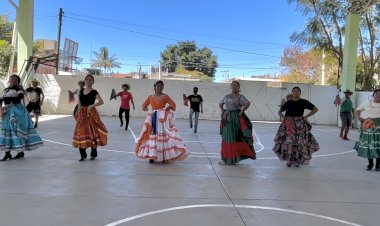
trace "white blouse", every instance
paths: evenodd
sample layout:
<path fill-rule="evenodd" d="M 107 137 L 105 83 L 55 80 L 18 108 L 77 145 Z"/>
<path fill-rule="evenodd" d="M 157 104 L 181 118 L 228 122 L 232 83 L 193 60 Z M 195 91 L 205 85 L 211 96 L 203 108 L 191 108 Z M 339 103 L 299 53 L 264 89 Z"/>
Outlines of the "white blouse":
<path fill-rule="evenodd" d="M 380 118 L 380 103 L 376 103 L 372 101 L 374 100 L 370 100 L 370 101 L 364 103 L 359 106 L 356 110 L 361 111 L 364 117 L 361 118 Z"/>

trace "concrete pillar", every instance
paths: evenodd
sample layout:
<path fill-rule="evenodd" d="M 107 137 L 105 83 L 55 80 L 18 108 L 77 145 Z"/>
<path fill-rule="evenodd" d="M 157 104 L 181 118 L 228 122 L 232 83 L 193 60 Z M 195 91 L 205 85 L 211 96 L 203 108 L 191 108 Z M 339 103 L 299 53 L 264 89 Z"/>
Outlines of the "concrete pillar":
<path fill-rule="evenodd" d="M 17 70 L 19 74 L 25 61 L 31 56 L 32 56 L 33 36 L 34 9 L 34 0 L 19 0 L 19 8 L 18 6 L 16 21 L 18 29 L 18 40 Z"/>
<path fill-rule="evenodd" d="M 358 45 L 359 31 L 360 15 L 351 13 L 346 17 L 345 36 L 345 40 L 343 54 L 342 86 L 341 88 L 342 92 L 347 89 L 355 91 L 356 72 L 357 60 L 357 51 Z"/>
<path fill-rule="evenodd" d="M 345 40 L 343 54 L 343 63 L 342 76 L 341 97 L 345 96 L 343 93 L 346 89 L 349 89 L 355 93 L 351 97 L 351 100 L 355 100 L 355 94 L 356 75 L 357 57 L 357 53 L 359 33 L 360 15 L 351 13 L 346 17 L 345 34 Z M 341 121 L 342 120 L 338 119 L 338 125 L 341 126 Z"/>

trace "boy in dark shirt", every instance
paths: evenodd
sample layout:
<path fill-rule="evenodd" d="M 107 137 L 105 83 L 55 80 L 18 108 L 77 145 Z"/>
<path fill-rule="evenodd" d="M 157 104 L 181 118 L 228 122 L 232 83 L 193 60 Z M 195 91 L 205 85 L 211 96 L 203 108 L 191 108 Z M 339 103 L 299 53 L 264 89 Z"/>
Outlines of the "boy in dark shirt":
<path fill-rule="evenodd" d="M 198 123 L 199 112 L 203 113 L 203 103 L 202 105 L 203 100 L 201 96 L 197 94 L 199 88 L 195 87 L 194 86 L 193 91 L 194 94 L 188 96 L 187 98 L 190 102 L 190 110 L 189 114 L 190 128 L 194 127 L 193 126 L 192 119 L 194 112 L 195 114 L 195 118 L 194 133 L 197 133 L 197 129 Z"/>

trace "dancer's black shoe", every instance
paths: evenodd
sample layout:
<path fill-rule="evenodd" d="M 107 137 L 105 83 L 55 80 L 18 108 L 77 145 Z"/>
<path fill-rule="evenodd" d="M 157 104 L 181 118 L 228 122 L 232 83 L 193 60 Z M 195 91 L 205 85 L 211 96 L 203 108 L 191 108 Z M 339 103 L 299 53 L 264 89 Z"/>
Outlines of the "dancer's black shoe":
<path fill-rule="evenodd" d="M 16 156 L 11 159 L 19 159 L 24 157 L 24 152 L 19 152 Z"/>
<path fill-rule="evenodd" d="M 9 160 L 12 159 L 12 154 L 11 156 L 10 152 L 6 152 L 4 156 L 0 161 L 7 161 L 9 158 Z"/>

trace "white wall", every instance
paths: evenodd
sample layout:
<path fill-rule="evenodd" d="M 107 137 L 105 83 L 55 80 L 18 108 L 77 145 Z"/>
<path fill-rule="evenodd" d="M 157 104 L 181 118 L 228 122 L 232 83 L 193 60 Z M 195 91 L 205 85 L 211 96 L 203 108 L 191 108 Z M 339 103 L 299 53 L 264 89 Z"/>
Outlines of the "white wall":
<path fill-rule="evenodd" d="M 288 94 L 294 86 L 299 86 L 302 90 L 302 98 L 308 99 L 319 108 L 319 112 L 315 116 L 311 118 L 311 123 L 337 125 L 337 110 L 333 103 L 336 93 L 336 87 L 324 86 L 317 86 L 298 84 L 284 84 L 284 88 L 268 88 L 266 82 L 245 81 L 241 81 L 241 94 L 245 95 L 250 101 L 251 105 L 246 113 L 252 120 L 267 121 L 278 121 L 277 113 L 280 100 Z M 230 92 L 230 84 L 206 82 L 176 81 L 172 81 L 164 80 L 165 86 L 164 93 L 168 94 L 177 104 L 176 118 L 188 118 L 188 107 L 183 105 L 182 94 L 184 93 L 188 95 L 192 93 L 192 88 L 196 85 L 199 89 L 199 94 L 204 98 L 204 113 L 200 115 L 200 119 L 219 120 L 220 118 L 219 102 L 224 96 Z M 153 85 L 156 80 L 142 79 L 122 79 L 106 77 L 95 77 L 94 89 L 97 89 L 101 96 L 106 103 L 98 108 L 101 115 L 117 115 L 120 103 L 120 99 L 114 100 L 109 100 L 112 88 L 117 91 L 121 91 L 121 84 L 128 83 L 132 86 L 130 91 L 133 95 L 136 106 L 136 111 L 131 110 L 131 117 L 144 117 L 145 113 L 141 110 L 141 105 L 148 95 L 153 94 Z M 42 109 L 45 114 L 71 114 L 74 108 L 74 104 L 68 104 L 68 90 L 74 90 L 78 87 L 76 82 L 84 77 L 42 75 L 35 76 L 40 82 L 46 96 Z"/>

